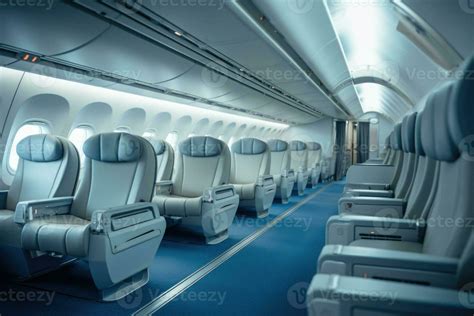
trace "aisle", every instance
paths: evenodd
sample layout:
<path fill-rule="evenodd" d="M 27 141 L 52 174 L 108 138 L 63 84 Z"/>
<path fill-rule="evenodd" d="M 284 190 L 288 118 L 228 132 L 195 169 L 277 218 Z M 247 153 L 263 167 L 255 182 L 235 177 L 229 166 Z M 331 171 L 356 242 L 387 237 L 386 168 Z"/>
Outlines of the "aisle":
<path fill-rule="evenodd" d="M 306 315 L 304 299 L 307 287 L 316 271 L 316 263 L 318 255 L 324 245 L 325 239 L 325 225 L 328 218 L 337 213 L 337 202 L 343 190 L 344 183 L 334 183 L 324 188 L 314 197 L 281 222 L 223 264 L 193 286 L 179 295 L 170 303 L 159 310 L 158 315 Z"/>

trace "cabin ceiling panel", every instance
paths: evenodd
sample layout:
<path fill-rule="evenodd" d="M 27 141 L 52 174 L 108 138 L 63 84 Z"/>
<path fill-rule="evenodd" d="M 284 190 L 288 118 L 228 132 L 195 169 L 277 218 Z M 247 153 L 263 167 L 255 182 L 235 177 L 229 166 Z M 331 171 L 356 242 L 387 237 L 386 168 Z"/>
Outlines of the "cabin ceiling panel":
<path fill-rule="evenodd" d="M 43 6 L 2 6 L 0 12 L 0 21 L 2 21 L 2 32 L 0 38 L 0 43 L 49 56 L 63 53 L 78 47 L 92 40 L 98 36 L 108 28 L 109 24 L 92 17 L 58 1 L 53 2 L 45 1 Z"/>
<path fill-rule="evenodd" d="M 355 2 L 343 2 L 336 0 L 328 0 L 327 2 L 335 28 L 338 34 L 347 59 L 352 78 L 358 78 L 366 76 L 382 79 L 392 84 L 407 95 L 414 103 L 418 103 L 431 89 L 445 81 L 448 77 L 448 73 L 434 62 L 404 35 L 397 30 L 399 23 L 399 16 L 394 9 L 394 4 L 390 1 L 379 0 L 371 1 L 370 5 L 363 6 Z M 369 109 L 386 115 L 396 121 L 411 109 L 411 105 L 396 95 L 392 90 L 380 85 L 370 84 L 368 89 L 366 84 L 356 85 L 364 113 Z M 439 11 L 443 8 L 434 6 L 430 3 L 430 10 Z"/>

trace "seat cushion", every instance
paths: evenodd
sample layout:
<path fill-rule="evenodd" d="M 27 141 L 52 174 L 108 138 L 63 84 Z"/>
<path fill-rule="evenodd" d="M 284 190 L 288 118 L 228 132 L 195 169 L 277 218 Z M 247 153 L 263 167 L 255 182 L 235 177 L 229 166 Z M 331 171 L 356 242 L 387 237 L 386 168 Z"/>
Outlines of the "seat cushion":
<path fill-rule="evenodd" d="M 420 253 L 422 252 L 423 245 L 421 243 L 409 242 L 398 241 L 376 240 L 356 240 L 351 243 L 350 246 L 363 247 L 380 249 L 389 250 L 400 251 Z"/>
<path fill-rule="evenodd" d="M 255 190 L 256 184 L 254 183 L 250 183 L 252 184 L 234 184 L 235 190 L 236 192 L 239 196 L 240 200 L 251 200 L 255 198 Z"/>
<path fill-rule="evenodd" d="M 0 245 L 5 246 L 21 247 L 21 226 L 14 222 L 14 212 L 10 210 L 0 209 Z"/>
<path fill-rule="evenodd" d="M 175 216 L 179 217 L 200 216 L 202 215 L 202 197 L 193 198 L 177 196 L 173 195 L 168 196 L 164 195 L 159 195 L 154 197 L 153 202 L 157 204 L 160 214 L 164 216 Z"/>
<path fill-rule="evenodd" d="M 24 226 L 21 238 L 23 248 L 30 250 L 38 250 L 48 252 L 53 252 L 76 257 L 86 257 L 88 253 L 89 243 L 89 228 L 90 222 L 71 215 L 59 215 L 46 218 L 42 218 L 29 222 Z"/>

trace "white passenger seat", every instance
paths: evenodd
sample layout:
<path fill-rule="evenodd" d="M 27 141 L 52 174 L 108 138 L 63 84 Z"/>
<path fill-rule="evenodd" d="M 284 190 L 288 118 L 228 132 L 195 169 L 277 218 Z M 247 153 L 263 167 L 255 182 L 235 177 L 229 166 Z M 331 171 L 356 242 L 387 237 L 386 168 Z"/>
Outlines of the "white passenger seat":
<path fill-rule="evenodd" d="M 282 201 L 283 204 L 287 204 L 292 193 L 295 182 L 295 175 L 294 171 L 290 167 L 290 148 L 288 143 L 282 140 L 274 139 L 268 141 L 268 145 L 271 153 L 270 174 L 273 175 L 274 181 L 277 187 L 276 190 L 276 198 Z"/>
<path fill-rule="evenodd" d="M 299 196 L 303 195 L 308 182 L 309 177 L 308 168 L 308 155 L 307 146 L 304 142 L 295 140 L 290 142 L 290 168 L 294 170 L 296 174 L 296 184 L 294 190 Z"/>

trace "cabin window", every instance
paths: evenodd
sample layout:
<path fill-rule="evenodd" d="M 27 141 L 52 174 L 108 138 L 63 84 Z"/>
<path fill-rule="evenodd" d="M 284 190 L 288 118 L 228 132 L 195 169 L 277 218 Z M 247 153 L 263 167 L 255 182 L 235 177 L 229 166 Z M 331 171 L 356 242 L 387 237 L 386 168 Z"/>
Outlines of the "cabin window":
<path fill-rule="evenodd" d="M 174 150 L 175 149 L 176 149 L 178 141 L 178 133 L 175 131 L 173 131 L 168 134 L 166 138 L 166 142 L 168 142 Z"/>
<path fill-rule="evenodd" d="M 114 131 L 114 132 L 119 133 L 126 133 L 131 134 L 131 130 L 130 128 L 125 126 L 120 126 L 122 127 L 117 127 Z"/>
<path fill-rule="evenodd" d="M 50 134 L 50 129 L 48 125 L 42 122 L 30 122 L 21 126 L 17 131 L 14 138 L 10 149 L 8 163 L 8 169 L 10 173 L 14 174 L 17 170 L 19 159 L 16 149 L 17 146 L 20 141 L 29 136 L 39 134 Z"/>
<path fill-rule="evenodd" d="M 71 141 L 78 151 L 81 165 L 81 168 L 83 165 L 84 157 L 83 146 L 87 139 L 91 137 L 94 133 L 94 131 L 92 127 L 85 125 L 80 125 L 82 126 L 78 126 L 72 130 L 69 136 L 69 140 Z"/>

